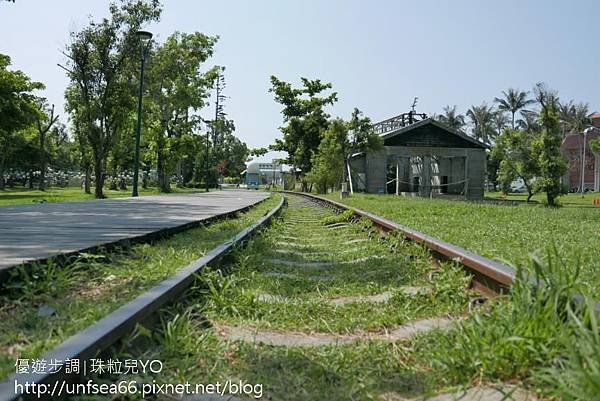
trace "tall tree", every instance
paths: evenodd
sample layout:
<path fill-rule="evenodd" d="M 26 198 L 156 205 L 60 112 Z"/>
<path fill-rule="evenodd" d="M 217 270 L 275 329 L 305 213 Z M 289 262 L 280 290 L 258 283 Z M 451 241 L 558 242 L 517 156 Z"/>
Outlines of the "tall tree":
<path fill-rule="evenodd" d="M 39 112 L 36 117 L 36 125 L 38 134 L 39 146 L 39 161 L 40 173 L 38 186 L 41 191 L 45 190 L 45 181 L 47 164 L 46 145 L 46 135 L 57 121 L 59 116 L 55 114 L 55 108 L 53 103 L 49 108 L 45 99 L 39 99 Z"/>
<path fill-rule="evenodd" d="M 151 57 L 149 73 L 149 81 L 150 95 L 153 103 L 152 114 L 157 122 L 153 127 L 160 192 L 170 192 L 170 178 L 176 168 L 181 162 L 180 153 L 181 145 L 187 143 L 194 130 L 201 122 L 201 118 L 193 113 L 204 107 L 217 73 L 216 67 L 210 69 L 202 74 L 200 70 L 203 64 L 213 53 L 214 46 L 218 38 L 207 36 L 198 32 L 191 34 L 176 32 L 157 48 Z"/>
<path fill-rule="evenodd" d="M 563 193 L 563 189 L 561 183 L 561 177 L 568 169 L 568 165 L 560 150 L 562 138 L 558 109 L 558 96 L 554 91 L 548 90 L 544 84 L 538 83 L 535 88 L 536 98 L 541 107 L 540 114 L 540 122 L 542 129 L 536 143 L 536 153 L 538 156 L 538 160 L 540 172 L 539 177 L 536 181 L 538 188 L 546 193 L 548 206 L 555 206 L 557 197 Z"/>
<path fill-rule="evenodd" d="M 437 120 L 447 125 L 452 128 L 460 130 L 465 126 L 465 116 L 461 114 L 457 113 L 457 105 L 452 106 L 452 107 L 448 105 L 443 108 L 443 113 L 437 117 Z"/>
<path fill-rule="evenodd" d="M 493 113 L 492 120 L 493 118 L 493 124 L 495 128 L 495 135 L 496 137 L 500 135 L 508 125 L 509 121 L 509 120 L 504 111 L 500 110 L 494 110 Z"/>
<path fill-rule="evenodd" d="M 235 127 L 232 120 L 218 120 L 217 124 L 218 140 L 213 146 L 214 155 L 213 158 L 216 162 L 220 175 L 227 177 L 238 177 L 245 168 L 245 162 L 249 155 L 249 150 L 246 144 L 234 135 Z"/>
<path fill-rule="evenodd" d="M 515 114 L 520 111 L 525 109 L 529 105 L 535 103 L 535 101 L 527 98 L 528 93 L 524 91 L 520 91 L 519 89 L 509 88 L 508 91 L 503 91 L 503 98 L 494 97 L 494 101 L 498 103 L 498 109 L 504 111 L 511 113 L 511 127 L 515 130 Z"/>
<path fill-rule="evenodd" d="M 359 152 L 376 152 L 383 148 L 383 142 L 381 138 L 374 130 L 370 119 L 366 116 L 356 107 L 352 113 L 350 120 L 346 122 L 339 118 L 333 120 L 326 131 L 318 148 L 312 159 L 313 167 L 309 175 L 310 180 L 315 183 L 319 192 L 323 192 L 338 185 L 340 181 L 349 182 L 349 162 L 352 155 Z"/>
<path fill-rule="evenodd" d="M 321 142 L 323 132 L 329 127 L 329 115 L 323 110 L 326 106 L 331 105 L 337 101 L 337 92 L 326 95 L 320 95 L 333 87 L 330 83 L 324 83 L 319 80 L 310 80 L 306 78 L 301 78 L 302 88 L 293 88 L 291 84 L 280 80 L 276 76 L 271 76 L 271 87 L 269 91 L 274 94 L 275 101 L 284 106 L 282 112 L 284 125 L 279 128 L 283 134 L 283 139 L 277 139 L 272 147 L 273 150 L 284 151 L 288 154 L 287 163 L 300 170 L 301 174 L 305 175 L 312 167 L 312 157 Z M 306 184 L 303 180 L 303 190 L 306 190 Z"/>
<path fill-rule="evenodd" d="M 143 24 L 160 19 L 161 9 L 159 0 L 122 0 L 119 4 L 111 2 L 109 17 L 97 22 L 92 22 L 80 32 L 71 32 L 71 43 L 67 46 L 65 54 L 68 59 L 68 64 L 65 68 L 71 81 L 66 98 L 70 110 L 76 110 L 81 116 L 81 128 L 92 151 L 95 181 L 95 197 L 104 198 L 103 188 L 106 163 L 112 145 L 120 133 L 127 125 L 127 120 L 133 117 L 135 101 L 135 72 L 137 68 L 136 57 L 140 52 L 140 42 L 135 34 Z"/>
<path fill-rule="evenodd" d="M 14 150 L 16 143 L 14 137 L 16 133 L 30 125 L 36 118 L 38 111 L 33 91 L 45 88 L 42 83 L 31 81 L 31 79 L 21 71 L 13 71 L 9 69 L 11 62 L 10 57 L 0 53 L 0 165 L 0 191 L 5 188 L 4 172 L 6 163 Z"/>
<path fill-rule="evenodd" d="M 535 111 L 530 110 L 526 111 L 522 111 L 521 114 L 522 118 L 519 119 L 516 124 L 518 129 L 519 129 L 531 132 L 539 132 L 541 129 L 539 122 L 539 114 Z"/>
<path fill-rule="evenodd" d="M 348 133 L 348 128 L 346 123 L 341 119 L 337 118 L 332 121 L 324 132 L 322 139 L 316 151 L 312 157 L 312 168 L 306 175 L 306 179 L 313 184 L 314 184 L 318 193 L 326 193 L 329 188 L 336 188 L 339 184 L 345 174 L 345 170 L 344 151 L 342 147 L 343 142 Z"/>
<path fill-rule="evenodd" d="M 352 155 L 359 152 L 377 152 L 383 148 L 383 139 L 374 130 L 370 118 L 364 116 L 362 112 L 358 108 L 354 108 L 350 120 L 347 124 L 347 128 L 346 132 L 341 138 L 341 147 L 344 164 L 344 173 L 343 171 L 344 182 L 348 181 L 349 162 Z"/>
<path fill-rule="evenodd" d="M 535 142 L 536 138 L 535 133 L 528 131 L 506 129 L 498 137 L 491 153 L 494 160 L 501 160 L 498 171 L 498 180 L 502 185 L 504 191 L 509 187 L 511 182 L 518 178 L 522 180 L 528 193 L 527 202 L 529 202 L 531 198 L 535 193 L 537 189 L 534 184 L 534 180 L 540 173 L 539 162 L 535 153 Z"/>
<path fill-rule="evenodd" d="M 589 106 L 587 103 L 576 103 L 572 100 L 564 103 L 560 102 L 558 104 L 558 110 L 560 122 L 563 129 L 563 135 L 576 134 L 583 135 L 583 130 L 591 124 Z"/>
<path fill-rule="evenodd" d="M 468 110 L 466 114 L 470 119 L 473 126 L 472 132 L 474 137 L 488 143 L 494 135 L 494 122 L 493 118 L 494 116 L 493 109 L 484 102 L 478 106 L 473 106 Z"/>

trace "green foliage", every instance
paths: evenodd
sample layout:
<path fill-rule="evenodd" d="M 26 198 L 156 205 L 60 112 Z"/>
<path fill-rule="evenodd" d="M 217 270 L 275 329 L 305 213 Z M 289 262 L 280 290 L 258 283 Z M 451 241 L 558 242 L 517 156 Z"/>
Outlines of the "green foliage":
<path fill-rule="evenodd" d="M 586 297 L 583 301 L 583 311 L 575 311 L 571 308 L 568 309 L 569 321 L 573 333 L 571 337 L 563 338 L 563 344 L 566 350 L 562 358 L 557 358 L 555 366 L 544 371 L 541 376 L 543 381 L 551 390 L 552 395 L 556 396 L 565 401 L 588 400 L 598 401 L 600 393 L 600 327 L 597 312 L 594 307 L 595 301 L 590 297 Z"/>
<path fill-rule="evenodd" d="M 600 154 L 600 138 L 598 138 L 591 141 L 590 142 L 590 148 L 594 153 L 599 154 Z"/>
<path fill-rule="evenodd" d="M 223 176 L 239 177 L 241 173 L 246 167 L 245 163 L 248 157 L 249 151 L 248 146 L 233 134 L 235 129 L 233 121 L 222 119 L 217 121 L 217 128 L 216 132 L 218 137 L 212 149 L 213 153 L 212 157 L 217 163 L 218 173 Z"/>
<path fill-rule="evenodd" d="M 548 367 L 564 352 L 563 340 L 573 339 L 567 320 L 573 297 L 577 293 L 579 283 L 577 266 L 566 267 L 567 260 L 561 260 L 552 250 L 545 263 L 533 257 L 527 270 L 521 270 L 508 298 L 494 301 L 490 305 L 479 310 L 448 333 L 439 333 L 421 338 L 415 345 L 414 351 L 424 363 L 427 370 L 432 370 L 438 380 L 447 385 L 453 385 L 478 381 L 499 381 L 522 380 L 536 375 L 535 371 Z"/>
<path fill-rule="evenodd" d="M 39 111 L 33 91 L 43 89 L 44 85 L 38 82 L 34 82 L 26 75 L 20 71 L 14 71 L 9 69 L 11 62 L 10 57 L 0 53 L 0 150 L 0 190 L 4 189 L 4 172 L 5 168 L 10 161 L 18 161 L 22 150 L 18 148 L 23 142 L 23 138 L 16 135 L 19 131 L 24 129 L 34 122 L 38 115 Z"/>
<path fill-rule="evenodd" d="M 271 87 L 268 91 L 274 94 L 275 100 L 283 106 L 282 112 L 284 125 L 279 128 L 283 134 L 283 139 L 277 139 L 272 150 L 285 151 L 289 154 L 287 162 L 305 174 L 312 169 L 312 157 L 321 143 L 323 133 L 329 126 L 329 115 L 323 110 L 326 106 L 331 105 L 337 101 L 337 92 L 322 96 L 317 96 L 333 87 L 330 83 L 323 83 L 319 80 L 310 80 L 306 78 L 301 78 L 303 88 L 293 88 L 291 84 L 280 80 L 276 76 L 271 76 Z"/>
<path fill-rule="evenodd" d="M 71 33 L 71 42 L 67 47 L 65 52 L 68 58 L 68 76 L 71 81 L 65 95 L 67 103 L 66 109 L 76 115 L 80 130 L 91 150 L 96 184 L 95 195 L 99 198 L 104 197 L 103 191 L 104 175 L 108 156 L 119 136 L 132 125 L 136 88 L 135 82 L 131 78 L 137 68 L 136 55 L 140 54 L 140 42 L 135 33 L 146 23 L 160 19 L 161 9 L 158 0 L 124 0 L 119 3 L 113 3 L 109 6 L 110 16 L 96 23 L 92 22 L 86 27 L 79 31 Z"/>
<path fill-rule="evenodd" d="M 324 217 L 321 221 L 323 225 L 327 225 L 349 221 L 355 214 L 352 210 L 349 209 L 341 213 Z"/>
<path fill-rule="evenodd" d="M 306 176 L 309 182 L 315 183 L 317 193 L 326 193 L 329 188 L 336 188 L 339 184 L 342 178 L 344 167 L 344 157 L 342 143 L 347 133 L 347 127 L 344 121 L 340 119 L 336 119 L 331 122 L 328 129 L 324 132 L 323 137 L 315 153 L 312 158 L 312 168 Z"/>
<path fill-rule="evenodd" d="M 514 131 L 515 128 L 515 114 L 520 111 L 522 115 L 523 114 L 528 112 L 524 108 L 534 103 L 535 101 L 527 98 L 528 94 L 527 92 L 519 90 L 520 89 L 509 88 L 508 91 L 503 91 L 503 98 L 495 98 L 494 100 L 498 105 L 498 109 L 503 112 L 507 112 L 511 113 L 511 120 L 512 124 L 511 126 Z"/>
<path fill-rule="evenodd" d="M 509 188 L 511 182 L 518 178 L 523 181 L 528 193 L 528 202 L 535 193 L 534 180 L 539 174 L 540 170 L 538 160 L 534 152 L 536 151 L 534 146 L 536 138 L 534 132 L 524 131 L 511 129 L 507 129 L 497 138 L 491 153 L 491 158 L 495 160 L 500 160 L 498 172 L 498 180 L 504 189 Z"/>
<path fill-rule="evenodd" d="M 565 192 L 561 183 L 561 177 L 568 169 L 567 161 L 561 153 L 560 147 L 562 142 L 562 137 L 557 108 L 558 99 L 555 93 L 547 90 L 542 84 L 538 84 L 536 88 L 537 99 L 541 106 L 540 119 L 542 130 L 536 143 L 536 153 L 538 156 L 538 160 L 540 172 L 536 185 L 542 191 L 546 192 L 548 206 L 556 206 L 555 199 Z"/>
<path fill-rule="evenodd" d="M 199 71 L 208 58 L 212 56 L 217 39 L 198 32 L 191 34 L 175 32 L 161 45 L 156 44 L 149 58 L 149 72 L 148 76 L 150 101 L 149 103 L 151 135 L 149 139 L 150 145 L 155 154 L 159 184 L 162 192 L 170 192 L 170 178 L 179 163 L 183 161 L 194 162 L 196 155 L 205 154 L 201 150 L 207 146 L 199 136 L 194 136 L 194 131 L 202 122 L 200 116 L 193 114 L 205 105 L 217 75 L 217 66 L 203 73 Z"/>
<path fill-rule="evenodd" d="M 467 111 L 466 116 L 470 118 L 473 128 L 472 133 L 475 138 L 488 142 L 492 139 L 495 133 L 494 126 L 494 113 L 493 108 L 484 102 L 478 106 L 473 106 Z"/>
<path fill-rule="evenodd" d="M 443 114 L 437 116 L 437 120 L 450 127 L 454 129 L 458 129 L 459 130 L 463 128 L 466 124 L 464 115 L 457 113 L 457 105 L 452 106 L 446 105 L 443 110 Z"/>
<path fill-rule="evenodd" d="M 557 106 L 558 112 L 563 134 L 565 136 L 569 134 L 582 134 L 585 129 L 590 125 L 589 108 L 588 104 L 584 103 L 576 103 L 572 100 L 564 103 L 559 102 Z"/>
<path fill-rule="evenodd" d="M 313 167 L 307 176 L 308 180 L 315 184 L 319 193 L 325 193 L 330 188 L 335 189 L 341 181 L 347 181 L 348 177 L 347 172 L 349 160 L 353 153 L 370 151 L 377 152 L 383 147 L 383 141 L 379 135 L 374 132 L 369 118 L 363 116 L 362 112 L 355 107 L 350 120 L 346 122 L 339 118 L 331 121 L 329 127 L 324 133 L 320 144 L 312 158 Z"/>

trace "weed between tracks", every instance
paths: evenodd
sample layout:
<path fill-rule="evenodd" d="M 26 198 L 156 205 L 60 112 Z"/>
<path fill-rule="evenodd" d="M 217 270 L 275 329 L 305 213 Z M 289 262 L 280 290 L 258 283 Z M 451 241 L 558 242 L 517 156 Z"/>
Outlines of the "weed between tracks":
<path fill-rule="evenodd" d="M 233 219 L 219 221 L 206 227 L 194 229 L 153 244 L 136 245 L 128 249 L 100 256 L 83 255 L 84 260 L 76 260 L 67 266 L 58 267 L 51 264 L 35 267 L 32 272 L 21 271 L 10 281 L 9 290 L 0 296 L 0 377 L 5 377 L 13 371 L 16 358 L 34 358 L 101 318 L 189 263 L 198 258 L 258 219 L 277 204 L 279 197 L 273 197 Z"/>
<path fill-rule="evenodd" d="M 399 240 L 380 240 L 367 222 L 329 228 L 322 223 L 332 223 L 330 211 L 306 206 L 295 198 L 290 198 L 291 208 L 284 212 L 282 221 L 276 222 L 259 237 L 255 237 L 246 248 L 237 250 L 232 263 L 223 269 L 203 273 L 198 287 L 188 293 L 185 303 L 163 312 L 163 326 L 154 332 L 139 330 L 115 352 L 117 358 L 161 359 L 167 368 L 157 377 L 143 376 L 135 378 L 140 382 L 158 381 L 165 383 L 188 381 L 198 383 L 223 382 L 228 379 L 263 384 L 267 400 L 330 400 L 373 399 L 385 391 L 400 391 L 405 394 L 420 393 L 426 390 L 425 377 L 405 364 L 409 357 L 408 342 L 369 340 L 368 335 L 389 331 L 406 323 L 429 317 L 463 318 L 472 295 L 467 289 L 468 277 L 452 263 L 444 263 L 441 269 L 431 264 L 428 254 L 419 247 Z M 330 335 L 335 337 L 331 344 L 303 347 L 287 347 L 229 340 L 220 336 L 217 328 L 226 326 L 268 330 L 282 334 L 295 333 Z M 358 341 L 351 344 L 336 343 L 335 336 L 356 336 Z M 390 295 L 383 302 L 371 302 L 360 298 L 385 293 Z M 347 302 L 340 304 L 332 303 L 343 296 Z M 305 263 L 291 266 L 280 261 Z M 378 257 L 354 263 L 357 258 Z M 315 265 L 316 261 L 332 265 Z"/>
<path fill-rule="evenodd" d="M 185 302 L 163 311 L 161 326 L 153 331 L 141 328 L 112 352 L 117 358 L 161 359 L 166 369 L 158 376 L 126 377 L 140 382 L 178 383 L 186 380 L 195 383 L 223 382 L 228 379 L 263 384 L 266 399 L 279 400 L 393 400 L 401 398 L 380 398 L 385 392 L 410 397 L 477 385 L 513 383 L 528 388 L 530 392 L 565 400 L 598 400 L 600 381 L 600 333 L 589 303 L 575 304 L 571 302 L 573 294 L 581 290 L 576 264 L 563 261 L 552 252 L 542 260 L 531 261 L 529 280 L 519 280 L 511 294 L 488 302 L 447 330 L 435 330 L 395 342 L 367 340 L 349 344 L 332 344 L 309 347 L 286 347 L 228 340 L 214 330 L 221 325 L 256 327 L 280 333 L 316 331 L 339 334 L 377 332 L 417 317 L 445 314 L 456 317 L 463 315 L 469 295 L 464 289 L 464 276 L 449 263 L 436 272 L 420 249 L 404 243 L 371 241 L 351 243 L 352 253 L 342 252 L 348 237 L 367 237 L 360 224 L 321 235 L 323 228 L 305 222 L 294 228 L 279 222 L 244 249 L 237 249 L 234 261 L 225 271 L 213 270 L 202 275 L 197 287 L 189 291 Z M 299 238 L 286 244 L 290 250 L 328 251 L 329 260 L 348 261 L 357 255 L 386 254 L 385 258 L 357 265 L 340 264 L 334 267 L 309 267 L 302 269 L 273 262 L 274 258 L 290 260 L 275 252 L 283 234 Z M 428 295 L 413 301 L 411 296 L 394 295 L 384 303 L 359 302 L 333 307 L 327 301 L 340 296 L 366 296 L 386 291 L 399 292 L 405 285 L 430 287 Z M 286 222 L 311 216 L 303 209 L 285 212 Z M 540 288 L 531 286 L 531 279 L 545 279 L 546 285 Z M 262 302 L 259 294 L 268 294 L 278 297 Z M 120 378 L 104 377 L 99 379 L 110 383 Z M 320 236 L 318 243 L 306 239 Z M 291 260 L 304 260 L 296 254 Z"/>

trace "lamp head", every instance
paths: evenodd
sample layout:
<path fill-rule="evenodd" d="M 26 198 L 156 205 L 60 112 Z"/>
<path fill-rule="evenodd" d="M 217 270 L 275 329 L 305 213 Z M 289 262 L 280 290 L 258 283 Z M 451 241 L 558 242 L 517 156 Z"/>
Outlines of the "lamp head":
<path fill-rule="evenodd" d="M 136 32 L 136 34 L 141 41 L 146 42 L 152 39 L 153 34 L 152 33 L 147 31 L 140 30 Z"/>

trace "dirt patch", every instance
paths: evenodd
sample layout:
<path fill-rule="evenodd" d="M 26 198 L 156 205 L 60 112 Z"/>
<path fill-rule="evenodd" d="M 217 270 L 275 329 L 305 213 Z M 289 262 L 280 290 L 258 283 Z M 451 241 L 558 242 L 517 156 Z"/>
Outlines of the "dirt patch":
<path fill-rule="evenodd" d="M 83 298 L 90 299 L 96 299 L 112 291 L 117 287 L 121 287 L 131 283 L 134 279 L 130 277 L 128 278 L 117 278 L 113 276 L 109 276 L 104 282 L 94 285 L 90 285 L 81 288 L 74 291 L 73 293 L 68 296 L 73 299 L 79 299 Z"/>
<path fill-rule="evenodd" d="M 326 261 L 304 262 L 292 261 L 281 259 L 274 258 L 269 260 L 269 263 L 276 265 L 280 265 L 290 267 L 318 268 L 333 267 L 339 265 L 344 265 L 361 263 L 373 260 L 378 260 L 386 258 L 381 255 L 373 255 L 365 257 L 361 258 L 357 258 L 349 261 L 325 262 Z"/>
<path fill-rule="evenodd" d="M 349 344 L 361 341 L 367 341 L 372 340 L 393 342 L 409 338 L 416 334 L 439 328 L 444 328 L 450 325 L 451 320 L 444 318 L 434 318 L 430 319 L 425 319 L 405 324 L 382 333 L 374 333 L 366 332 L 349 335 L 317 333 L 313 333 L 309 334 L 297 332 L 275 331 L 260 330 L 255 328 L 239 327 L 215 325 L 214 328 L 216 334 L 220 337 L 233 341 L 240 341 L 244 342 L 287 347 L 302 346 L 319 346 L 335 344 Z"/>
<path fill-rule="evenodd" d="M 299 279 L 305 279 L 303 277 L 297 274 L 277 272 L 266 272 L 262 274 L 266 277 L 280 278 Z M 312 281 L 329 281 L 333 280 L 333 277 L 325 275 L 318 276 L 310 276 L 305 278 Z"/>
<path fill-rule="evenodd" d="M 16 359 L 21 357 L 21 352 L 28 344 L 28 343 L 24 341 L 20 341 L 20 342 L 10 344 L 10 345 L 1 346 L 0 349 L 0 354 L 2 354 L 6 355 L 12 359 Z"/>

